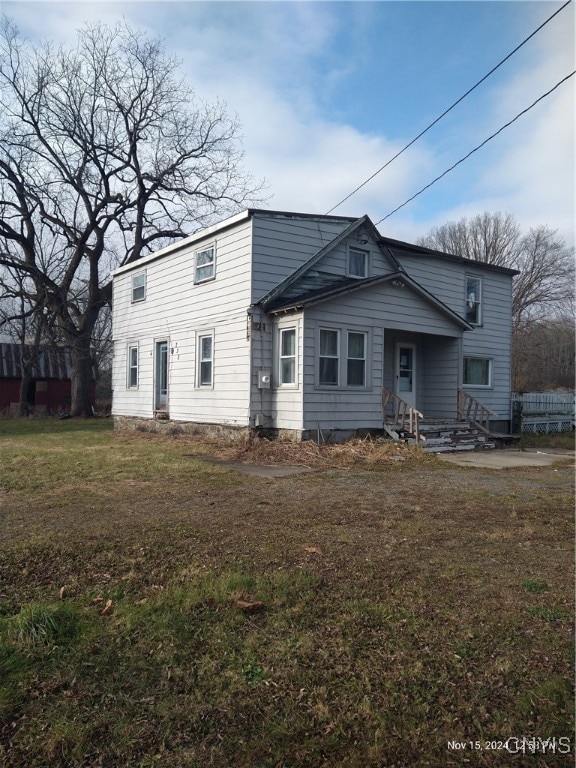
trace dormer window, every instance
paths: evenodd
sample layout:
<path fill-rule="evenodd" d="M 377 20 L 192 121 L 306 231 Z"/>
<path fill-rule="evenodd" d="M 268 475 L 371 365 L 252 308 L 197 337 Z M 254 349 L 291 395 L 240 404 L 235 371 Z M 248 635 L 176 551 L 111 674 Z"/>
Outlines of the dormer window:
<path fill-rule="evenodd" d="M 348 253 L 347 274 L 349 277 L 364 278 L 368 276 L 368 253 L 365 251 L 353 248 L 349 248 Z"/>
<path fill-rule="evenodd" d="M 198 283 L 213 279 L 215 276 L 215 246 L 211 244 L 211 246 L 200 249 L 195 252 L 195 267 L 194 282 Z"/>
<path fill-rule="evenodd" d="M 132 276 L 132 303 L 142 301 L 146 298 L 146 272 Z"/>
<path fill-rule="evenodd" d="M 466 277 L 466 284 L 465 311 L 465 317 L 467 322 L 473 325 L 480 325 L 482 321 L 481 305 L 482 297 L 482 282 L 480 278 L 470 277 Z"/>

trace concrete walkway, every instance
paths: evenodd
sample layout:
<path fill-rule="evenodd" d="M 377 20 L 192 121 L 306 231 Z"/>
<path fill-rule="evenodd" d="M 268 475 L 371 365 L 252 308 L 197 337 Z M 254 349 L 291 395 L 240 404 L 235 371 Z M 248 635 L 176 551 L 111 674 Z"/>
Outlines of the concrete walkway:
<path fill-rule="evenodd" d="M 496 449 L 476 452 L 474 451 L 451 454 L 437 454 L 441 459 L 457 465 L 464 466 L 499 469 L 519 467 L 548 466 L 558 461 L 576 457 L 573 451 L 522 451 L 510 449 Z"/>

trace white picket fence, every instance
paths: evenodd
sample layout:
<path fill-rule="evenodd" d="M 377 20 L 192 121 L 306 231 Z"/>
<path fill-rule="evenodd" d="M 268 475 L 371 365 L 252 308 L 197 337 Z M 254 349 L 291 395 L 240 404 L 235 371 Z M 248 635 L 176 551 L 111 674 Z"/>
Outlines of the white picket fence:
<path fill-rule="evenodd" d="M 511 405 L 512 417 L 512 427 L 514 432 L 540 434 L 564 432 L 574 429 L 576 410 L 576 397 L 574 393 L 533 393 L 513 393 Z"/>

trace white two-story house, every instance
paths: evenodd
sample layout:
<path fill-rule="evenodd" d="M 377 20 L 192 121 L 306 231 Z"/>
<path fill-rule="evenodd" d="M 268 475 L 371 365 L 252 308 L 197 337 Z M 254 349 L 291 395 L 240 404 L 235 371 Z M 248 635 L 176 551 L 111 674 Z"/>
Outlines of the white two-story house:
<path fill-rule="evenodd" d="M 274 433 L 290 432 L 294 437 L 343 436 L 356 432 L 383 429 L 383 391 L 432 419 L 456 419 L 461 391 L 483 403 L 500 432 L 509 427 L 512 270 L 496 267 L 382 237 L 368 217 L 357 218 L 291 213 L 249 209 L 115 271 L 113 281 L 113 415 L 125 423 L 165 420 L 181 425 L 215 425 Z"/>

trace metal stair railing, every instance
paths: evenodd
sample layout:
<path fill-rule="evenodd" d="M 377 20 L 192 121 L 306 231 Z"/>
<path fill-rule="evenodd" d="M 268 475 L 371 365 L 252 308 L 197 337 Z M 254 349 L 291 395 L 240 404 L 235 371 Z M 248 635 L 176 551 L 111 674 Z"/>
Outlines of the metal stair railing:
<path fill-rule="evenodd" d="M 498 415 L 482 403 L 463 390 L 459 388 L 457 405 L 458 411 L 458 417 L 467 420 L 478 429 L 487 435 L 491 435 L 490 422 L 490 417 Z"/>
<path fill-rule="evenodd" d="M 388 389 L 383 389 L 382 394 L 382 411 L 384 424 L 386 420 L 386 410 L 392 401 L 394 426 L 398 429 L 403 431 L 407 431 L 414 435 L 417 441 L 420 441 L 419 423 L 420 419 L 424 418 L 422 413 L 399 397 L 392 391 Z"/>

